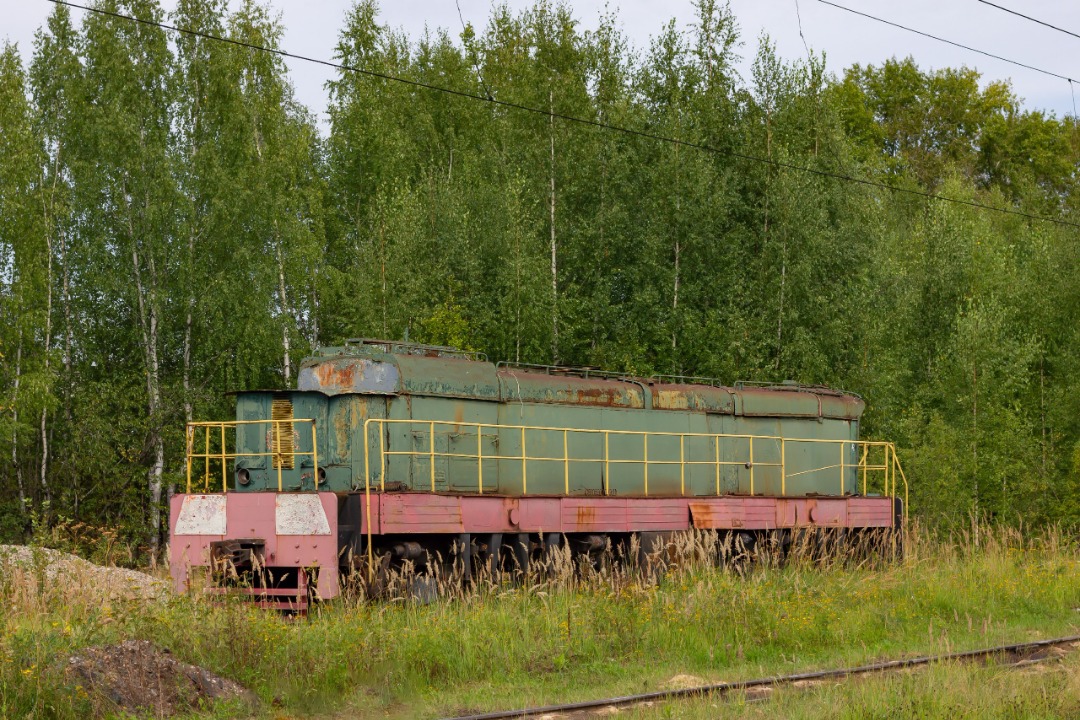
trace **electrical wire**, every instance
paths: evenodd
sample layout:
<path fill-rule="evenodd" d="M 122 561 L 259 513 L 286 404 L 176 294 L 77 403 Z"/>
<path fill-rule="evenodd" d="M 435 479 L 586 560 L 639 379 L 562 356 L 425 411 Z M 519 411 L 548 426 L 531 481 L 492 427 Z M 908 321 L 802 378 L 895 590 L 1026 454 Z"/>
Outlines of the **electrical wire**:
<path fill-rule="evenodd" d="M 875 16 L 826 0 L 817 0 L 817 2 L 869 19 L 962 49 L 1033 71 L 1071 82 L 1076 82 L 1076 80 L 1067 76 L 1027 64 L 934 35 Z"/>
<path fill-rule="evenodd" d="M 64 0 L 48 0 L 52 3 L 179 33 L 298 60 L 444 94 L 486 102 L 498 106 L 564 121 L 699 150 L 739 159 L 909 195 L 981 209 L 1069 227 L 1080 228 L 1080 223 L 987 204 L 910 188 L 900 187 L 877 181 L 719 148 L 701 143 L 671 137 L 533 107 L 509 101 L 431 84 L 349 65 L 292 53 L 283 50 L 202 32 Z"/>
<path fill-rule="evenodd" d="M 1008 8 L 986 0 L 976 0 L 981 3 L 996 8 L 1005 12 L 1022 18 L 1073 37 L 1080 39 L 1080 34 L 1071 31 Z"/>
<path fill-rule="evenodd" d="M 478 59 L 474 59 L 473 65 L 480 83 L 484 90 L 486 99 L 493 99 L 493 96 L 482 74 Z M 462 35 L 463 43 L 467 44 L 465 39 L 467 27 L 461 10 L 460 0 L 455 0 L 460 22 L 462 27 Z M 471 48 L 466 46 L 466 51 L 471 53 Z"/>
<path fill-rule="evenodd" d="M 803 28 L 801 18 L 801 14 L 799 6 L 799 1 L 795 0 L 795 6 L 798 28 L 799 35 L 801 39 L 808 57 L 808 61 L 812 62 L 812 56 L 803 32 Z"/>

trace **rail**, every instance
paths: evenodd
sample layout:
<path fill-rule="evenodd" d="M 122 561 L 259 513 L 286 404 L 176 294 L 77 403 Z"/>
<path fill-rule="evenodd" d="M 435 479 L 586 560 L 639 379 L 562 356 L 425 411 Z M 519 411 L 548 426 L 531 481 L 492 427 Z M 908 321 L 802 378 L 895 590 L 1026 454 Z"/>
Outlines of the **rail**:
<path fill-rule="evenodd" d="M 793 674 L 670 689 L 552 705 L 518 708 L 513 710 L 484 712 L 453 716 L 443 720 L 519 720 L 538 717 L 568 717 L 591 711 L 614 715 L 622 708 L 633 708 L 663 700 L 686 699 L 701 699 L 709 696 L 809 683 L 838 680 L 857 676 L 907 670 L 932 664 L 980 661 L 992 661 L 995 668 L 1025 668 L 1034 663 L 1060 661 L 1060 654 L 1045 651 L 1054 648 L 1069 648 L 1080 641 L 1080 634 L 1056 638 L 970 650 L 881 661 L 859 666 L 810 671 Z"/>
<path fill-rule="evenodd" d="M 193 487 L 198 487 L 198 482 L 193 482 L 193 472 L 201 460 L 203 472 L 201 480 L 204 492 L 210 492 L 220 468 L 221 492 L 228 492 L 228 465 L 240 458 L 271 457 L 271 467 L 276 469 L 278 492 L 283 491 L 282 470 L 294 464 L 297 457 L 312 457 L 313 474 L 316 491 L 319 484 L 318 457 L 315 419 L 273 419 L 264 420 L 189 422 L 186 427 L 186 492 L 191 493 Z M 266 452 L 236 452 L 236 433 L 239 426 L 267 425 Z M 297 425 L 310 425 L 311 451 L 297 451 L 298 438 Z M 229 452 L 228 435 L 231 430 L 233 451 Z M 196 445 L 201 441 L 201 449 Z"/>

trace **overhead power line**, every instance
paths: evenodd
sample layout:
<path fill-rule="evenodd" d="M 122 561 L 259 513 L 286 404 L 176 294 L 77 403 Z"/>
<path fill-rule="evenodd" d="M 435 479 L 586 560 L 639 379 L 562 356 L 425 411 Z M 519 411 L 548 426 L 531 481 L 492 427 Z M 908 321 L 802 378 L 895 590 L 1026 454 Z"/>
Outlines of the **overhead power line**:
<path fill-rule="evenodd" d="M 1079 82 L 1073 78 L 1011 59 L 950 40 L 872 15 L 826 0 L 817 0 L 817 2 L 893 27 L 900 29 L 959 48 L 1036 72 L 1070 82 Z"/>
<path fill-rule="evenodd" d="M 998 207 L 980 202 L 947 196 L 911 188 L 898 187 L 882 182 L 723 149 L 701 143 L 671 137 L 556 112 L 460 90 L 449 88 L 340 63 L 296 54 L 278 49 L 189 29 L 64 0 L 48 0 L 56 4 L 192 36 L 276 55 L 280 57 L 298 60 L 435 92 L 489 103 L 494 105 L 577 124 L 599 128 L 628 135 L 695 149 L 776 167 L 938 201 L 946 202 L 1080 229 L 1080 223 L 1062 219 L 1028 213 L 1017 209 Z"/>
<path fill-rule="evenodd" d="M 1005 12 L 1022 18 L 1073 37 L 1080 39 L 1080 34 L 1076 33 L 1011 9 L 986 0 L 977 0 L 981 3 L 996 8 Z"/>

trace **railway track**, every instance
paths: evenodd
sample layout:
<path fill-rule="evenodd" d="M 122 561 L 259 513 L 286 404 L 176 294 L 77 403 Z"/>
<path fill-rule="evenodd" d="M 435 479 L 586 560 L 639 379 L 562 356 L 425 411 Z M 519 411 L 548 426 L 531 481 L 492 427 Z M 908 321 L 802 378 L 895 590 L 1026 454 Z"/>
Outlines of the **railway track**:
<path fill-rule="evenodd" d="M 818 681 L 893 671 L 944 662 L 969 662 L 998 658 L 1003 666 L 1015 666 L 1057 658 L 1048 652 L 1055 648 L 1080 643 L 1080 634 L 1052 639 L 999 646 L 968 651 L 915 657 L 882 662 L 859 666 L 705 685 L 593 700 L 457 716 L 445 720 L 504 720 L 535 717 L 543 715 L 570 715 L 607 708 L 622 708 L 666 700 L 726 694 L 735 691 L 758 690 L 808 681 Z"/>

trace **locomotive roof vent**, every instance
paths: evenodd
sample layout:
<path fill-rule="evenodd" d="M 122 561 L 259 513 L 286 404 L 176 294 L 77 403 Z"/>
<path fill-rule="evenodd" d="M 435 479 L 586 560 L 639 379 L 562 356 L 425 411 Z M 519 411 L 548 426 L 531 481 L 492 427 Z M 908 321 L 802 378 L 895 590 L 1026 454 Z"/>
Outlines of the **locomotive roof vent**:
<path fill-rule="evenodd" d="M 862 399 L 860 394 L 853 392 L 821 385 L 803 384 L 790 380 L 786 380 L 780 383 L 764 381 L 738 381 L 734 384 L 735 388 L 741 390 L 747 388 L 758 388 L 772 390 L 782 390 L 804 392 L 820 395 L 835 396 L 853 396 Z"/>
<path fill-rule="evenodd" d="M 346 350 L 362 352 L 371 352 L 429 357 L 452 358 L 487 361 L 486 353 L 463 350 L 453 347 L 400 341 L 365 338 L 350 338 L 345 340 Z"/>
<path fill-rule="evenodd" d="M 621 380 L 638 378 L 634 373 L 603 370 L 595 366 L 568 366 L 535 364 L 507 361 L 501 361 L 496 364 L 497 369 L 520 370 L 525 372 L 546 374 L 556 376 L 569 376 L 590 379 Z"/>

